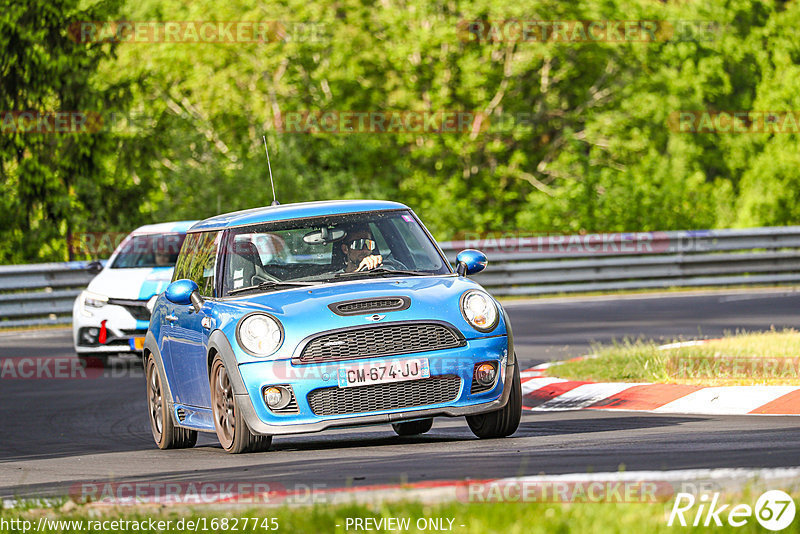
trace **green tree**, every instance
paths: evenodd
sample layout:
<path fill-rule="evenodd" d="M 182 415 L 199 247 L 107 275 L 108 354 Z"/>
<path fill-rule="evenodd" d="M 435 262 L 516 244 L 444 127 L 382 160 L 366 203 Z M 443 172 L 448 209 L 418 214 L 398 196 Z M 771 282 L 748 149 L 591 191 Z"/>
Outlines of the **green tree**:
<path fill-rule="evenodd" d="M 314 2 L 283 0 L 276 3 L 139 0 L 116 7 L 104 2 L 82 12 L 73 4 L 45 5 L 37 1 L 3 11 L 3 109 L 85 109 L 120 112 L 125 121 L 93 136 L 2 136 L 2 157 L 4 262 L 63 258 L 66 232 L 90 228 L 128 231 L 140 223 L 211 216 L 217 213 L 266 205 L 272 201 L 261 136 L 267 134 L 280 202 L 365 197 L 396 199 L 413 207 L 440 240 L 467 231 L 581 232 L 655 230 L 799 223 L 800 213 L 794 200 L 799 183 L 796 134 L 686 134 L 669 127 L 676 111 L 798 110 L 800 51 L 792 33 L 800 19 L 800 4 L 763 0 L 717 0 L 705 3 L 606 0 L 514 2 L 510 0 L 345 0 Z M 132 21 L 284 21 L 288 34 L 268 42 L 189 43 L 137 42 L 79 44 L 69 40 L 64 28 L 75 20 L 106 20 L 117 16 Z M 471 38 L 463 22 L 510 20 L 660 20 L 703 30 L 695 34 L 661 34 L 657 42 L 510 42 Z M 486 116 L 474 130 L 449 134 L 283 133 L 275 127 L 289 112 L 306 111 L 472 111 Z M 293 23 L 310 24 L 323 31 L 310 40 Z"/>

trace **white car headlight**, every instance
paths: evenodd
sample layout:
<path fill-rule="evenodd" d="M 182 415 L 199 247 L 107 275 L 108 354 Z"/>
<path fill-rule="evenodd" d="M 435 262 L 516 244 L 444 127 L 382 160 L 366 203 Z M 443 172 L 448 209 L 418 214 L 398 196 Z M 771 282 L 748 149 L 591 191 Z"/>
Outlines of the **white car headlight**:
<path fill-rule="evenodd" d="M 269 315 L 258 313 L 254 313 L 244 318 L 237 327 L 237 336 L 239 344 L 249 353 L 256 356 L 267 356 L 275 352 L 281 344 L 283 339 L 283 331 L 281 326 L 277 319 Z"/>
<path fill-rule="evenodd" d="M 488 332 L 494 329 L 497 325 L 499 316 L 497 307 L 491 297 L 487 294 L 483 292 L 475 290 L 469 290 L 461 297 L 461 310 L 464 317 L 471 326 L 480 331 L 484 332 Z"/>
<path fill-rule="evenodd" d="M 108 300 L 108 296 L 88 291 L 83 291 L 83 305 L 86 307 L 90 307 L 99 308 L 107 304 Z"/>

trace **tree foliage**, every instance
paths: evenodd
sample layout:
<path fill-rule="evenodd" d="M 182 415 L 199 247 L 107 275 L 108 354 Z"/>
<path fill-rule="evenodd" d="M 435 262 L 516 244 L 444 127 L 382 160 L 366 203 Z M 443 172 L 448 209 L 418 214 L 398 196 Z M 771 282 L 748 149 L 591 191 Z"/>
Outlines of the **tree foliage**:
<path fill-rule="evenodd" d="M 1 136 L 5 243 L 0 246 L 5 261 L 63 260 L 65 231 L 128 229 L 147 222 L 193 218 L 269 204 L 272 198 L 260 136 L 267 135 L 279 199 L 282 203 L 333 198 L 387 198 L 410 204 L 440 240 L 475 231 L 572 232 L 622 231 L 795 224 L 800 222 L 797 135 L 792 133 L 686 134 L 669 127 L 670 115 L 682 110 L 779 111 L 800 110 L 800 43 L 792 36 L 800 17 L 800 3 L 759 0 L 715 0 L 709 3 L 604 0 L 515 2 L 508 0 L 346 0 L 314 2 L 283 0 L 277 3 L 138 0 L 119 7 L 99 2 L 84 12 L 65 5 L 35 2 L 5 10 L 0 14 L 3 84 L 0 95 L 4 109 L 65 108 L 117 111 L 123 119 L 95 136 Z M 289 33 L 276 42 L 178 43 L 129 42 L 102 44 L 65 42 L 66 26 L 73 20 L 116 20 L 138 21 L 284 21 Z M 533 20 L 631 20 L 690 21 L 696 32 L 653 42 L 518 42 L 469 39 L 463 32 L 463 21 Z M 291 111 L 445 111 L 475 111 L 488 115 L 488 125 L 474 131 L 439 134 L 399 133 L 281 133 L 275 125 Z M 304 39 L 292 23 L 312 23 L 325 30 L 315 39 Z"/>

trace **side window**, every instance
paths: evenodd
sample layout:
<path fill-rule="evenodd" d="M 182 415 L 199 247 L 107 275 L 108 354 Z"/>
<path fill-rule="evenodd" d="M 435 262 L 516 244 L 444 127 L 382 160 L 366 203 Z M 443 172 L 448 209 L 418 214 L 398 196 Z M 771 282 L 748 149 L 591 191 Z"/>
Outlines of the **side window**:
<path fill-rule="evenodd" d="M 172 280 L 173 282 L 182 279 L 188 278 L 189 267 L 192 259 L 192 251 L 196 250 L 200 235 L 201 234 L 188 234 L 185 239 L 175 264 Z"/>
<path fill-rule="evenodd" d="M 214 297 L 215 263 L 216 261 L 218 232 L 190 233 L 185 241 L 175 268 L 173 280 L 186 278 L 194 281 L 198 286 L 200 294 L 207 297 Z"/>

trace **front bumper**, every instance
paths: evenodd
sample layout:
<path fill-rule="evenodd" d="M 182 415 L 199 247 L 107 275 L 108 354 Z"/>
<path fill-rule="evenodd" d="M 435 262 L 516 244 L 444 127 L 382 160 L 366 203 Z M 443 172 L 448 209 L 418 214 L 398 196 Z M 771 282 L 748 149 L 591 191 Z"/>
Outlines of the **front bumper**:
<path fill-rule="evenodd" d="M 149 325 L 149 321 L 135 318 L 126 308 L 120 305 L 108 304 L 98 308 L 84 308 L 79 301 L 80 297 L 75 302 L 73 313 L 73 342 L 76 353 L 83 355 L 92 354 L 129 353 L 138 353 L 142 351 L 142 345 Z M 92 332 L 101 329 L 104 320 L 108 337 L 106 342 L 101 344 L 97 339 L 97 333 Z M 137 348 L 136 339 L 140 340 Z"/>
<path fill-rule="evenodd" d="M 506 335 L 468 340 L 465 347 L 404 355 L 396 358 L 429 358 L 432 376 L 457 375 L 462 383 L 454 400 L 443 403 L 353 414 L 321 416 L 314 414 L 308 400 L 308 394 L 317 389 L 336 387 L 335 367 L 353 364 L 349 361 L 321 364 L 292 365 L 290 360 L 269 361 L 241 364 L 239 368 L 246 392 L 236 391 L 238 404 L 250 429 L 257 434 L 276 435 L 315 432 L 329 428 L 388 423 L 437 416 L 467 416 L 493 411 L 503 407 L 508 401 L 516 363 Z M 297 413 L 274 414 L 266 405 L 262 396 L 263 389 L 269 385 L 292 385 L 298 408 Z M 489 389 L 476 394 L 471 392 L 474 364 L 487 361 L 496 362 L 500 371 L 494 385 Z M 386 361 L 394 358 L 384 357 L 357 361 Z"/>

